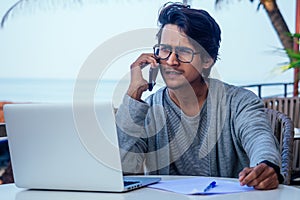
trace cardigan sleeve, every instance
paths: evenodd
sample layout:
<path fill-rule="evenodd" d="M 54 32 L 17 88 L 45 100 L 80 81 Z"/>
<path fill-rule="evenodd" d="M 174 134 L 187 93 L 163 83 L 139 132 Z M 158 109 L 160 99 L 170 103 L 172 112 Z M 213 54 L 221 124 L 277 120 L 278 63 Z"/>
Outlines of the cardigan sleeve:
<path fill-rule="evenodd" d="M 280 161 L 281 159 L 279 151 L 279 147 L 278 142 L 274 135 L 269 121 L 266 114 L 263 110 L 263 104 L 261 100 L 254 93 L 245 90 L 245 91 L 240 93 L 239 97 L 237 97 L 235 102 L 233 105 L 235 108 L 236 115 L 235 120 L 235 125 L 238 136 L 242 145 L 250 160 L 250 166 L 254 166 L 261 162 L 266 160 L 280 167 Z"/>
<path fill-rule="evenodd" d="M 146 116 L 149 108 L 148 104 L 144 102 L 139 102 L 127 95 L 124 95 L 123 101 L 118 110 L 116 114 L 116 121 L 118 136 L 120 151 L 123 172 L 126 174 L 140 174 L 144 173 L 143 166 L 144 161 L 145 157 L 144 155 L 147 151 L 147 136 L 144 125 Z"/>

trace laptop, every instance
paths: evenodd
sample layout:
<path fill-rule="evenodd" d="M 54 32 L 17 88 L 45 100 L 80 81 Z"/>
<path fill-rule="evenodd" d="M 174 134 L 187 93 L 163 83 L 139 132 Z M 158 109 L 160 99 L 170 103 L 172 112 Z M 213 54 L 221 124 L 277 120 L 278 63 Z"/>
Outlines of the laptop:
<path fill-rule="evenodd" d="M 15 104 L 5 105 L 4 110 L 9 147 L 14 176 L 15 183 L 17 187 L 33 189 L 66 190 L 91 191 L 114 192 L 123 192 L 139 188 L 160 181 L 159 177 L 133 176 L 123 176 L 119 151 L 118 140 L 113 105 L 109 102 L 102 102 L 95 105 L 86 103 L 70 104 L 65 103 Z"/>

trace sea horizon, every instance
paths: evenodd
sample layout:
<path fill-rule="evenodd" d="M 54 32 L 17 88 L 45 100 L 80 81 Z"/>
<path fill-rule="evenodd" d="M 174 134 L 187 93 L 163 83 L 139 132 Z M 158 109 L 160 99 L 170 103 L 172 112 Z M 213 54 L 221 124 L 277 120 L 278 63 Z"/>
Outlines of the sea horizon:
<path fill-rule="evenodd" d="M 0 78 L 0 101 L 21 102 L 68 102 L 72 101 L 73 97 L 76 80 L 71 78 Z M 118 82 L 117 80 L 104 80 L 98 81 L 86 80 L 86 83 L 97 84 L 97 85 L 93 87 L 97 87 L 97 90 L 101 89 L 101 94 L 95 93 L 95 99 L 97 95 L 102 100 L 110 100 L 112 97 L 112 90 Z"/>
<path fill-rule="evenodd" d="M 76 79 L 70 78 L 10 78 L 6 77 L 4 78 L 0 78 L 0 101 L 19 102 L 72 102 L 74 97 Z M 124 80 L 105 79 L 103 80 L 85 80 L 84 83 L 88 86 L 86 88 L 95 87 L 95 91 L 93 91 L 94 100 L 98 101 L 115 101 L 120 102 L 127 89 L 129 82 Z M 263 87 L 262 92 L 262 97 L 277 95 L 283 94 L 283 85 L 279 86 L 273 86 Z M 232 84 L 238 86 L 242 86 L 254 84 L 265 84 L 256 82 L 250 83 L 242 83 L 236 84 L 228 82 L 225 83 Z M 257 88 L 246 88 L 258 95 Z M 292 93 L 293 86 L 291 84 L 288 88 L 288 94 Z M 157 90 L 159 86 L 163 86 L 162 84 L 158 86 L 156 88 Z"/>

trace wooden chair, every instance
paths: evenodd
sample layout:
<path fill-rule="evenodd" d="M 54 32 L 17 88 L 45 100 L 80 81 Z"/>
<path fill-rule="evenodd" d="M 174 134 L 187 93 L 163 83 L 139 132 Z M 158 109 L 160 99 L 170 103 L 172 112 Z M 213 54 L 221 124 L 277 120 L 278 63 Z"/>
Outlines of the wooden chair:
<path fill-rule="evenodd" d="M 273 109 L 285 114 L 291 118 L 294 124 L 294 127 L 299 128 L 300 128 L 300 97 L 289 97 L 281 98 L 277 97 L 275 98 L 267 98 L 263 99 L 266 108 L 268 108 Z"/>
<path fill-rule="evenodd" d="M 0 184 L 11 183 L 13 183 L 14 182 L 12 169 L 9 154 L 9 150 L 7 140 L 0 140 L 0 169 L 3 170 L 4 170 L 4 172 L 0 177 Z M 0 123 L 0 137 L 4 137 L 6 136 L 6 132 L 5 123 Z"/>
<path fill-rule="evenodd" d="M 279 143 L 282 162 L 281 165 L 281 171 L 284 176 L 284 184 L 289 185 L 291 180 L 292 171 L 293 159 L 293 150 L 294 132 L 294 128 L 292 120 L 286 115 L 285 114 L 275 110 L 268 108 L 264 108 L 265 112 L 266 112 L 269 119 L 270 119 L 272 128 L 277 139 Z"/>
<path fill-rule="evenodd" d="M 4 137 L 8 135 L 6 133 L 5 123 L 0 123 L 0 137 Z"/>
<path fill-rule="evenodd" d="M 300 97 L 276 97 L 272 98 L 264 98 L 263 100 L 266 108 L 270 108 L 276 110 L 285 114 L 291 118 L 294 124 L 294 127 L 300 129 Z M 300 176 L 300 141 L 299 139 L 294 141 L 294 154 L 293 167 L 293 171 L 298 172 Z"/>

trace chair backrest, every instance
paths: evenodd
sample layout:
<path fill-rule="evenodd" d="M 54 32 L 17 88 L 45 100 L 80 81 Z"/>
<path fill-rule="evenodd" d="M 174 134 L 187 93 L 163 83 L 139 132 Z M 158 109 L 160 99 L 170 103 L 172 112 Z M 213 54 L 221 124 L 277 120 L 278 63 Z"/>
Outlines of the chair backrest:
<path fill-rule="evenodd" d="M 268 108 L 264 108 L 264 110 L 267 114 L 267 115 L 271 122 L 271 124 L 274 134 L 278 140 L 280 147 L 281 159 L 281 173 L 283 174 L 284 178 L 284 184 L 285 184 L 289 185 L 291 180 L 292 167 L 293 163 L 293 150 L 294 132 L 294 128 L 293 123 L 290 117 L 289 117 L 285 114 L 275 110 Z"/>
<path fill-rule="evenodd" d="M 7 139 L 0 141 L 0 169 L 2 169 L 2 173 L 0 173 L 0 182 L 2 182 L 2 184 L 12 183 L 14 182 L 12 169 L 10 159 L 8 143 Z M 5 123 L 0 123 L 0 137 L 5 137 L 7 136 L 6 131 Z"/>
<path fill-rule="evenodd" d="M 291 118 L 294 124 L 294 127 L 300 128 L 300 97 L 287 97 L 281 98 L 277 97 L 275 98 L 267 98 L 263 99 L 264 103 L 266 108 L 270 108 L 278 111 L 285 114 Z"/>
<path fill-rule="evenodd" d="M 6 131 L 5 123 L 0 123 L 0 137 L 4 137 L 7 136 Z"/>

